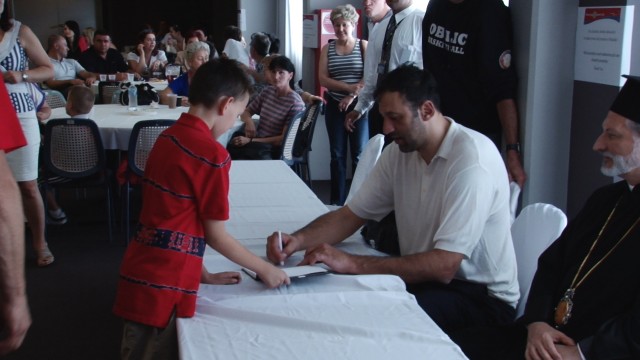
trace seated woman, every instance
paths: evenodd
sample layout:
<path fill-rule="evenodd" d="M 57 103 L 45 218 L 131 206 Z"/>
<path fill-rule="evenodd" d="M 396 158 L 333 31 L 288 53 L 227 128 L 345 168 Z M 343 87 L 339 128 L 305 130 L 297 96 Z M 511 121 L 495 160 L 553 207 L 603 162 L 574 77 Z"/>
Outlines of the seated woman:
<path fill-rule="evenodd" d="M 293 90 L 295 73 L 295 69 L 290 59 L 284 56 L 278 56 L 273 59 L 269 65 L 268 70 L 271 85 L 266 87 L 257 97 L 253 99 L 241 117 L 245 125 L 243 134 L 234 134 L 227 147 L 233 160 L 261 160 L 278 159 L 281 155 L 281 145 L 288 125 L 295 115 L 304 110 L 304 104 L 300 96 Z M 260 120 L 257 129 L 251 117 L 255 114 L 259 114 Z"/>
<path fill-rule="evenodd" d="M 182 97 L 182 106 L 188 106 L 189 85 L 196 71 L 200 66 L 209 61 L 210 52 L 209 51 L 209 47 L 205 42 L 195 41 L 187 45 L 185 52 L 185 62 L 186 60 L 188 70 L 170 83 L 160 94 L 160 102 L 163 104 L 168 104 L 168 96 L 171 94 L 175 94 Z"/>
<path fill-rule="evenodd" d="M 155 35 L 152 30 L 146 29 L 139 33 L 138 38 L 139 43 L 135 51 L 131 52 L 127 55 L 127 62 L 131 70 L 139 76 L 145 77 L 149 77 L 155 74 L 162 74 L 164 67 L 167 63 L 167 58 L 165 52 L 158 49 Z"/>

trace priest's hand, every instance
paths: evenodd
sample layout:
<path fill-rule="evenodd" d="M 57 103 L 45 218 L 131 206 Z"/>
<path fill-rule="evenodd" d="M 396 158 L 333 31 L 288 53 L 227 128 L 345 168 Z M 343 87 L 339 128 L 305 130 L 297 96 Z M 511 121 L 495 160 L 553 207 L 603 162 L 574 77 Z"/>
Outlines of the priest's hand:
<path fill-rule="evenodd" d="M 561 345 L 556 345 L 556 348 L 560 354 L 563 360 L 582 360 L 582 358 L 580 354 L 580 352 L 577 345 L 573 346 Z"/>
<path fill-rule="evenodd" d="M 526 360 L 546 360 L 550 359 L 555 360 L 561 360 L 565 359 L 557 349 L 556 344 L 560 345 L 575 346 L 575 341 L 563 333 L 555 329 L 546 323 L 542 322 L 534 322 L 527 326 L 528 331 L 527 342 L 525 353 Z"/>

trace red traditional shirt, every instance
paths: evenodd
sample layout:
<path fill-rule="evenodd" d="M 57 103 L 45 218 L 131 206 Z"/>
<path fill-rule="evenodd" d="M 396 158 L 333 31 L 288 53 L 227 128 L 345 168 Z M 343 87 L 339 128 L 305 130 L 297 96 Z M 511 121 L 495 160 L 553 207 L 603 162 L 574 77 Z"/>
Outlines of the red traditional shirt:
<path fill-rule="evenodd" d="M 0 121 L 1 125 L 0 138 L 0 150 L 3 150 L 7 153 L 18 148 L 26 145 L 26 141 L 22 129 L 15 111 L 9 98 L 9 97 L 4 81 L 0 76 Z"/>
<path fill-rule="evenodd" d="M 143 204 L 138 228 L 125 254 L 121 268 L 114 313 L 128 320 L 162 328 L 166 327 L 174 308 L 178 317 L 190 317 L 194 315 L 197 291 L 199 286 L 203 256 L 206 244 L 203 225 L 204 220 L 227 220 L 229 216 L 228 198 L 230 159 L 228 152 L 214 139 L 205 122 L 194 116 L 184 113 L 176 123 L 160 135 L 151 152 L 146 167 L 143 182 Z"/>

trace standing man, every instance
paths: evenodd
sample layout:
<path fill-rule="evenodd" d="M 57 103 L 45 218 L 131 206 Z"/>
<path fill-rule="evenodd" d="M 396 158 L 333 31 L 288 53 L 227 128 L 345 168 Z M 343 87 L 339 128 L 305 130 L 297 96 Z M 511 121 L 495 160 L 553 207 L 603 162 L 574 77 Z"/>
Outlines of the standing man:
<path fill-rule="evenodd" d="M 606 176 L 619 177 L 623 180 L 603 187 L 593 193 L 577 216 L 571 220 L 559 238 L 539 257 L 538 266 L 527 301 L 524 314 L 515 324 L 507 327 L 470 329 L 456 333 L 452 337 L 470 359 L 533 360 L 541 359 L 588 360 L 640 359 L 640 263 L 636 260 L 640 249 L 640 101 L 640 77 L 630 77 L 616 98 L 602 124 L 602 133 L 595 141 L 593 149 L 603 155 L 601 171 Z"/>
<path fill-rule="evenodd" d="M 461 124 L 487 135 L 500 149 L 503 135 L 506 142 L 506 165 L 511 179 L 515 181 L 522 187 L 527 179 L 521 163 L 517 108 L 515 103 L 516 91 L 516 76 L 511 57 L 512 33 L 509 10 L 501 0 L 430 0 L 422 26 L 422 53 L 425 68 L 432 72 L 438 84 L 441 96 L 443 112 Z"/>
<path fill-rule="evenodd" d="M 378 86 L 376 94 L 384 120 L 385 134 L 395 142 L 385 148 L 376 165 L 355 196 L 341 209 L 323 215 L 291 235 L 282 234 L 284 248 L 280 251 L 277 233 L 269 237 L 267 247 L 268 258 L 277 263 L 299 250 L 307 250 L 302 264 L 324 263 L 336 272 L 352 274 L 392 274 L 400 276 L 425 312 L 446 332 L 481 324 L 485 325 L 512 322 L 519 295 L 515 259 L 510 230 L 508 177 L 499 153 L 491 141 L 483 135 L 458 124 L 440 112 L 436 85 L 431 74 L 414 66 L 403 65 L 390 73 Z M 401 256 L 383 257 L 350 255 L 332 247 L 357 231 L 367 219 L 379 220 L 394 209 Z"/>
<path fill-rule="evenodd" d="M 116 49 L 110 47 L 112 45 L 110 36 L 105 30 L 97 30 L 94 35 L 93 46 L 82 53 L 79 58 L 80 64 L 88 71 L 99 74 L 116 74 L 116 80 L 123 81 L 127 79 L 128 66 L 120 52 Z"/>
<path fill-rule="evenodd" d="M 31 323 L 31 318 L 27 300 L 24 270 L 24 220 L 21 196 L 15 179 L 6 159 L 6 153 L 26 145 L 26 141 L 14 109 L 11 103 L 3 80 L 0 78 L 0 111 L 2 118 L 0 136 L 0 356 L 16 349 L 21 345 Z"/>
<path fill-rule="evenodd" d="M 424 12 L 412 6 L 414 0 L 386 0 L 387 5 L 391 8 L 393 14 L 376 25 L 369 37 L 369 43 L 365 54 L 364 75 L 365 84 L 362 90 L 348 95 L 354 97 L 360 97 L 354 110 L 348 113 L 345 118 L 345 126 L 349 132 L 355 130 L 355 122 L 359 120 L 365 112 L 370 110 L 374 104 L 373 94 L 377 84 L 388 72 L 407 62 L 413 62 L 417 67 L 422 68 L 422 50 L 420 46 L 422 39 L 421 23 L 424 16 Z M 370 137 L 382 132 L 382 118 L 377 110 L 373 109 L 369 115 L 369 127 Z"/>
<path fill-rule="evenodd" d="M 379 23 L 383 20 L 391 16 L 392 12 L 385 0 L 364 0 L 363 5 L 366 17 L 366 21 L 364 23 L 362 40 L 369 40 L 369 35 L 372 33 L 373 27 Z"/>
<path fill-rule="evenodd" d="M 83 85 L 90 86 L 96 81 L 96 74 L 86 71 L 76 60 L 67 58 L 69 49 L 65 37 L 58 35 L 51 35 L 48 40 L 48 55 L 53 66 L 54 72 L 54 78 L 44 82 L 48 87 L 62 92 L 66 95 L 69 88 L 74 85 Z"/>

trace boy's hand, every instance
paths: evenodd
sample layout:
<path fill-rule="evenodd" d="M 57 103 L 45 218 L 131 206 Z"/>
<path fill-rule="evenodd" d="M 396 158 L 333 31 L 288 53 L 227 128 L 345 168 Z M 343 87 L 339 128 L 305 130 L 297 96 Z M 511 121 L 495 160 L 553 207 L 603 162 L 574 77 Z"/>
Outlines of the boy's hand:
<path fill-rule="evenodd" d="M 290 280 L 286 273 L 280 269 L 270 264 L 268 264 L 262 272 L 258 273 L 258 275 L 263 282 L 270 288 L 275 288 L 284 285 L 290 285 Z"/>

